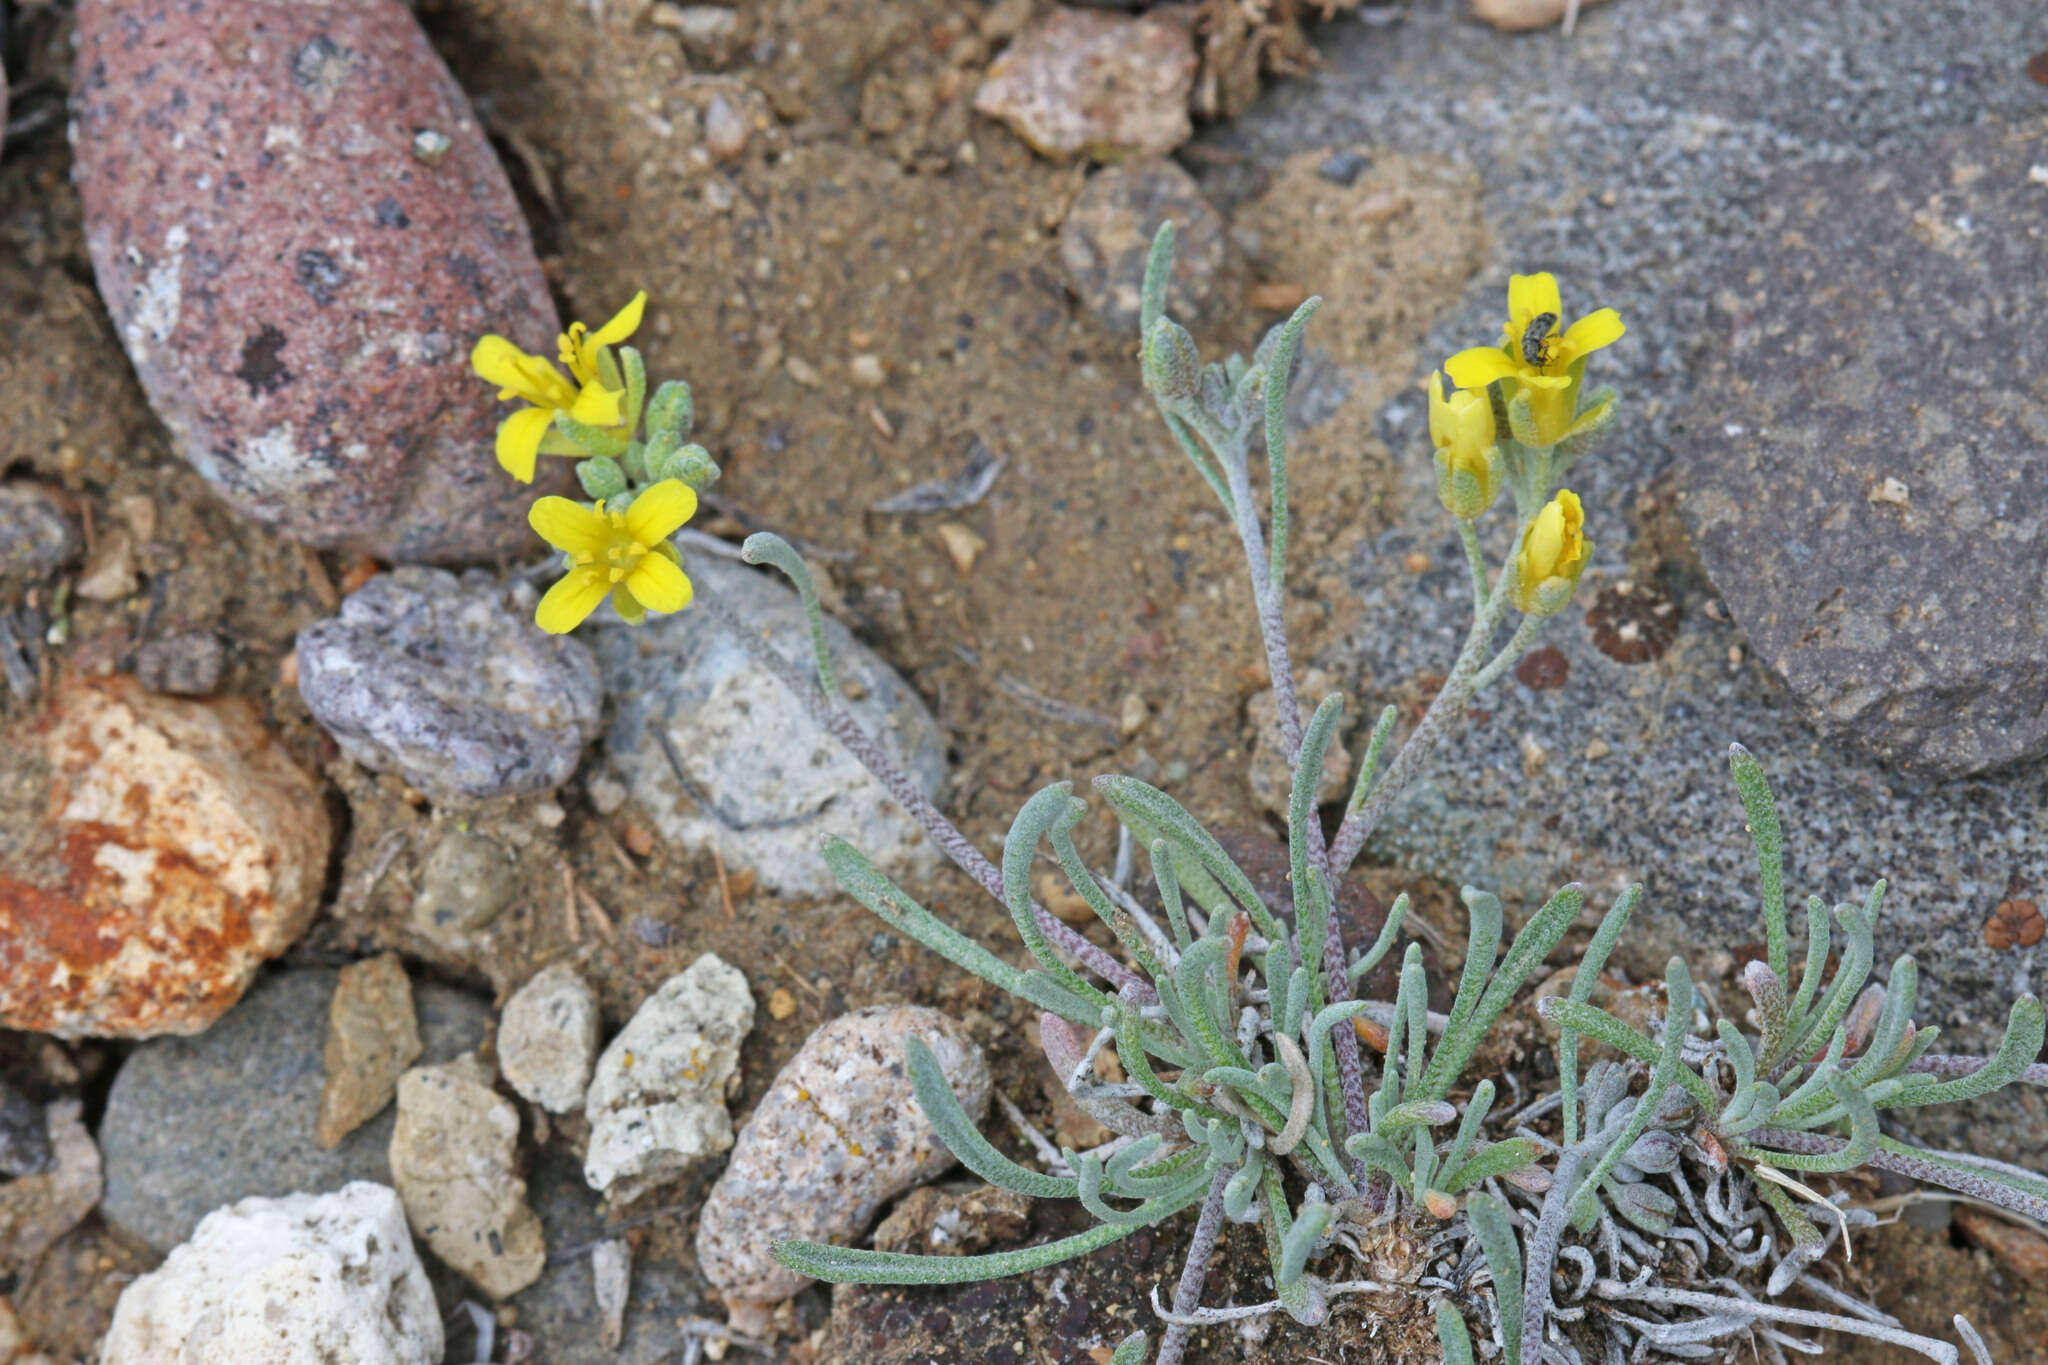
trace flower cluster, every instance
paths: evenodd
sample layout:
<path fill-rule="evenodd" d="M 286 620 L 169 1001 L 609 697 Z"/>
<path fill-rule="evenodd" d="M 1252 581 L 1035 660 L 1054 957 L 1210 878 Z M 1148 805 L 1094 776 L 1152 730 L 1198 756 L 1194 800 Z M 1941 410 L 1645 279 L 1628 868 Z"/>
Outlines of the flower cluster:
<path fill-rule="evenodd" d="M 1440 502 L 1459 521 L 1478 576 L 1481 572 L 1472 524 L 1493 505 L 1504 483 L 1513 490 L 1524 525 L 1506 570 L 1508 597 L 1517 611 L 1536 618 L 1557 614 L 1568 603 L 1593 548 L 1584 535 L 1581 501 L 1568 489 L 1549 490 L 1582 448 L 1612 417 L 1612 392 L 1582 393 L 1586 357 L 1620 339 L 1625 330 L 1617 311 L 1605 307 L 1564 326 L 1561 295 L 1553 275 L 1513 275 L 1500 345 L 1470 348 L 1450 357 L 1443 367 L 1457 388 L 1445 394 L 1443 372 L 1430 376 L 1429 419 Z"/>
<path fill-rule="evenodd" d="M 565 556 L 565 575 L 542 597 L 536 622 L 549 633 L 566 633 L 585 621 L 608 597 L 619 619 L 638 626 L 650 612 L 671 613 L 690 605 L 693 590 L 670 539 L 696 511 L 699 491 L 717 478 L 719 469 L 702 446 L 688 442 L 694 407 L 688 385 L 671 381 L 648 394 L 645 367 L 638 350 L 621 344 L 638 329 L 647 302 L 644 290 L 595 332 L 577 321 L 557 338 L 561 369 L 498 335 L 484 336 L 472 351 L 472 366 L 483 379 L 500 386 L 500 400 L 522 399 L 529 405 L 508 416 L 498 429 L 496 447 L 500 466 L 522 482 L 532 483 L 540 454 L 579 457 L 575 472 L 590 503 L 549 495 L 536 500 L 528 518 L 536 533 Z"/>

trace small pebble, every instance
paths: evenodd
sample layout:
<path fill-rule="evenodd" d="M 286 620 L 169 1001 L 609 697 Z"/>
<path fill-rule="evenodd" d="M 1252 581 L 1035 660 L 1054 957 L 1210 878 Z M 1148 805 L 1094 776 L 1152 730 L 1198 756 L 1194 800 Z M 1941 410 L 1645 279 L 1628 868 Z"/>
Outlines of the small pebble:
<path fill-rule="evenodd" d="M 1594 738 L 1588 742 L 1584 750 L 1584 758 L 1588 761 L 1597 761 L 1608 756 L 1612 751 L 1611 747 L 1604 739 Z"/>
<path fill-rule="evenodd" d="M 816 1030 L 767 1088 L 703 1209 L 696 1242 L 700 1269 L 728 1299 L 772 1304 L 796 1292 L 808 1281 L 773 1260 L 772 1243 L 788 1237 L 849 1244 L 862 1235 L 884 1202 L 955 1164 L 914 1099 L 903 1058 L 906 1039 L 915 1036 L 930 1048 L 972 1123 L 987 1109 L 991 1087 L 987 1061 L 959 1024 L 936 1011 L 913 1005 L 870 1006 L 830 1021 Z"/>
<path fill-rule="evenodd" d="M 768 1010 L 773 1020 L 780 1021 L 793 1017 L 797 1009 L 797 1004 L 793 995 L 786 988 L 777 988 L 771 993 L 768 1003 Z"/>
<path fill-rule="evenodd" d="M 968 527 L 955 522 L 948 522 L 937 525 L 935 532 L 956 569 L 963 576 L 969 573 L 980 555 L 987 547 L 986 540 Z"/>
<path fill-rule="evenodd" d="M 645 915 L 635 914 L 630 921 L 630 927 L 636 938 L 648 946 L 654 948 L 665 948 L 673 942 L 675 935 L 673 929 L 668 925 Z"/>
<path fill-rule="evenodd" d="M 1533 777 L 1541 773 L 1547 765 L 1549 751 L 1531 734 L 1525 733 L 1520 739 L 1521 764 L 1525 776 Z"/>
<path fill-rule="evenodd" d="M 1431 566 L 1432 562 L 1430 556 L 1425 553 L 1417 551 L 1406 554 L 1403 559 L 1403 566 L 1410 573 L 1419 574 L 1427 571 Z"/>
<path fill-rule="evenodd" d="M 703 112 L 704 139 L 707 149 L 720 160 L 732 160 L 743 151 L 750 136 L 743 119 L 723 94 L 714 96 Z"/>
<path fill-rule="evenodd" d="M 621 831 L 622 842 L 628 851 L 638 857 L 647 857 L 654 851 L 654 836 L 643 826 L 635 822 L 628 822 Z"/>
<path fill-rule="evenodd" d="M 74 560 L 82 547 L 75 523 L 54 494 L 29 484 L 0 484 L 0 578 L 36 579 Z"/>
<path fill-rule="evenodd" d="M 742 972 L 708 952 L 650 996 L 599 1058 L 584 1106 L 591 1128 L 583 1175 L 591 1188 L 629 1200 L 648 1187 L 672 1179 L 703 1158 L 720 1154 L 733 1144 L 733 1128 L 725 1103 L 727 1085 L 738 1070 L 740 1044 L 754 1024 L 755 1003 Z"/>
<path fill-rule="evenodd" d="M 785 369 L 792 379 L 805 387 L 816 388 L 822 384 L 822 377 L 814 366 L 800 357 L 791 354 L 785 361 Z"/>
<path fill-rule="evenodd" d="M 849 377 L 857 384 L 864 387 L 878 387 L 886 382 L 886 370 L 879 356 L 872 353 L 862 352 L 852 356 L 848 363 Z"/>
<path fill-rule="evenodd" d="M 558 962 L 540 971 L 516 991 L 504 1007 L 497 1046 L 503 1076 L 522 1097 L 557 1115 L 580 1109 L 592 1072 L 599 1041 L 599 1008 L 595 992 L 569 964 Z"/>
<path fill-rule="evenodd" d="M 138 650 L 135 661 L 136 677 L 149 691 L 171 695 L 199 697 L 211 695 L 219 689 L 226 664 L 225 648 L 217 635 L 208 630 L 178 635 L 150 642 Z"/>
<path fill-rule="evenodd" d="M 1321 161 L 1317 168 L 1318 175 L 1326 181 L 1348 187 L 1354 184 L 1371 165 L 1370 157 L 1364 153 L 1354 149 L 1342 149 L 1333 152 Z"/>
<path fill-rule="evenodd" d="M 451 831 L 429 854 L 412 912 L 415 928 L 434 937 L 485 928 L 509 905 L 517 892 L 517 864 L 503 848 L 484 835 L 459 829 Z"/>
<path fill-rule="evenodd" d="M 1118 716 L 1120 733 L 1126 738 L 1137 735 L 1145 726 L 1150 716 L 1150 711 L 1142 695 L 1135 691 L 1125 693 L 1121 702 Z"/>
<path fill-rule="evenodd" d="M 415 133 L 412 145 L 412 153 L 415 159 L 429 166 L 438 166 L 445 158 L 453 145 L 446 135 L 434 129 L 421 129 Z"/>
<path fill-rule="evenodd" d="M 126 531 L 117 529 L 103 534 L 90 553 L 74 585 L 74 593 L 83 600 L 107 603 L 120 601 L 132 595 L 138 586 L 131 535 Z"/>

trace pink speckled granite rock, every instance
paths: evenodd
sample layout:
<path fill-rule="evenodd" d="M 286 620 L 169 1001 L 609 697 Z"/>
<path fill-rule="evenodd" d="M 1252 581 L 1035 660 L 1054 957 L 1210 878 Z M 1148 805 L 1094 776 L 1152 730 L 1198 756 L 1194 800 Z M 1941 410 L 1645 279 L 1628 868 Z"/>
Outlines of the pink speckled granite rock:
<path fill-rule="evenodd" d="M 491 456 L 494 427 L 504 410 L 467 364 L 475 337 L 492 330 L 549 355 L 559 323 L 512 192 L 464 96 L 400 0 L 81 0 L 77 10 L 74 169 L 99 288 L 151 402 L 185 456 L 239 511 L 300 541 L 402 560 L 462 560 L 500 556 L 528 542 L 523 513 L 533 493 L 504 477 Z M 414 154 L 422 131 L 446 137 L 445 156 Z M 552 477 L 567 479 L 566 462 L 549 462 Z"/>
<path fill-rule="evenodd" d="M 880 1005 L 858 1010 L 822 1025 L 780 1072 L 737 1138 L 730 1161 L 703 1207 L 696 1244 L 701 1272 L 734 1304 L 775 1303 L 810 1282 L 772 1259 L 772 1245 L 786 1239 L 848 1244 L 865 1231 L 884 1202 L 945 1170 L 955 1162 L 918 1105 L 904 1058 L 904 1041 L 913 1035 L 930 1047 L 967 1114 L 978 1121 L 990 1102 L 991 1080 L 985 1056 L 960 1025 L 934 1009 L 911 1005 Z"/>

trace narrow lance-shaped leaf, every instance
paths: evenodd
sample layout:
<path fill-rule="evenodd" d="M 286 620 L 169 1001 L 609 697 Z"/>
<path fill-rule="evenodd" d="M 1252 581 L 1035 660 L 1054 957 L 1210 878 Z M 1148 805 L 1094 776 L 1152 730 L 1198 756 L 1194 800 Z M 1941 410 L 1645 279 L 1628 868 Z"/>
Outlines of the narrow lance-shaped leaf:
<path fill-rule="evenodd" d="M 1782 829 L 1773 794 L 1758 762 L 1742 745 L 1732 744 L 1729 753 L 1730 767 L 1740 794 L 1758 862 L 1762 889 L 1768 966 L 1781 981 L 1789 976 L 1789 958 L 1783 877 L 1783 848 Z"/>
<path fill-rule="evenodd" d="M 905 1050 L 908 1069 L 919 1105 L 946 1147 L 962 1164 L 991 1184 L 1036 1198 L 1075 1198 L 1080 1191 L 1077 1179 L 1056 1177 L 1021 1167 L 987 1141 L 961 1106 L 936 1056 L 922 1040 L 914 1036 L 906 1039 Z"/>
<path fill-rule="evenodd" d="M 1588 1003 L 1602 971 L 1642 895 L 1643 887 L 1638 883 L 1627 887 L 1603 918 L 1575 972 L 1569 999 L 1580 1004 Z M 1566 1027 L 1561 1032 L 1556 1055 L 1559 1069 L 1562 1104 L 1563 1146 L 1570 1147 L 1578 1141 L 1578 1034 Z"/>
<path fill-rule="evenodd" d="M 1276 590 L 1285 583 L 1285 557 L 1289 535 L 1289 503 L 1286 422 L 1286 402 L 1295 360 L 1307 322 L 1322 305 L 1321 297 L 1312 297 L 1301 303 L 1283 327 L 1266 366 L 1265 391 L 1265 431 L 1267 440 L 1270 493 L 1271 534 L 1269 575 Z"/>
<path fill-rule="evenodd" d="M 1477 1193 L 1467 1203 L 1467 1216 L 1487 1262 L 1500 1315 L 1504 1352 L 1504 1365 L 1522 1365 L 1523 1293 L 1521 1252 L 1515 1237 L 1511 1216 L 1505 1204 L 1492 1194 Z"/>

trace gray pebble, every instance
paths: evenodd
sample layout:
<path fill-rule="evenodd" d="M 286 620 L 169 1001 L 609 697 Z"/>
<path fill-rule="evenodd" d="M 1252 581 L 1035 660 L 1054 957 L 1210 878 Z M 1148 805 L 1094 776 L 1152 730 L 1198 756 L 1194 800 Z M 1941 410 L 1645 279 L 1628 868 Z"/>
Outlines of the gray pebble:
<path fill-rule="evenodd" d="M 737 641 L 704 614 L 687 610 L 640 627 L 606 626 L 593 633 L 607 688 L 616 708 L 603 742 L 612 765 L 664 842 L 685 852 L 716 848 L 729 867 L 751 867 L 771 893 L 813 896 L 834 893 L 838 887 L 817 851 L 820 839 L 829 833 L 850 841 L 887 873 L 903 876 L 931 866 L 937 855 L 914 820 L 773 675 L 758 667 Z M 921 699 L 897 673 L 828 616 L 825 629 L 841 681 L 859 688 L 859 698 L 840 702 L 923 792 L 935 795 L 945 774 L 944 740 Z M 716 597 L 807 674 L 811 657 L 807 624 L 796 594 L 757 571 L 724 561 L 692 556 L 687 565 L 700 596 Z"/>
<path fill-rule="evenodd" d="M 377 576 L 345 601 L 338 615 L 298 635 L 299 687 L 309 709 L 350 758 L 375 771 L 396 773 L 437 802 L 550 790 L 567 780 L 597 729 L 602 693 L 589 649 L 580 639 L 545 635 L 533 622 L 530 590 L 500 587 L 490 575 L 475 571 L 462 576 L 424 567 L 405 567 Z"/>
<path fill-rule="evenodd" d="M 52 494 L 31 484 L 0 484 L 0 579 L 38 579 L 75 560 L 82 547 L 79 532 L 69 514 Z"/>
<path fill-rule="evenodd" d="M 487 927 L 512 901 L 517 891 L 516 863 L 508 852 L 488 837 L 470 830 L 452 829 L 428 854 L 412 911 L 414 925 L 421 932 L 438 940 Z"/>
<path fill-rule="evenodd" d="M 1139 325 L 1141 286 L 1152 239 L 1161 223 L 1170 219 L 1176 226 L 1176 255 L 1167 295 L 1167 312 L 1184 325 L 1197 328 L 1218 321 L 1231 306 L 1242 283 L 1235 271 L 1223 219 L 1205 200 L 1193 178 L 1174 161 L 1164 158 L 1116 164 L 1098 171 L 1087 182 L 1058 231 L 1060 255 L 1070 284 L 1089 313 L 1113 336 L 1135 339 Z"/>
<path fill-rule="evenodd" d="M 180 696 L 204 697 L 219 691 L 226 664 L 226 652 L 220 637 L 209 630 L 182 634 L 148 642 L 138 650 L 135 660 L 136 678 L 150 691 Z"/>

